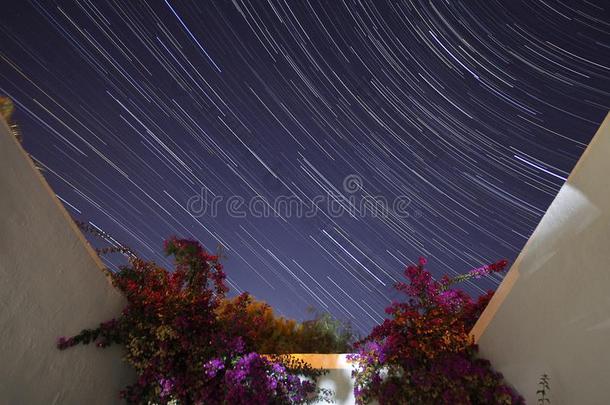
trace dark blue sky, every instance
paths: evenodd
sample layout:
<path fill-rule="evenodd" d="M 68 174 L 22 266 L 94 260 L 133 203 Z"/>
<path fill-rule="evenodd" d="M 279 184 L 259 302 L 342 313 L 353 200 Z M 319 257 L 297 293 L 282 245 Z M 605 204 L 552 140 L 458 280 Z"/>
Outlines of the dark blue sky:
<path fill-rule="evenodd" d="M 76 1 L 12 1 L 0 13 L 0 91 L 14 99 L 27 150 L 46 167 L 46 178 L 74 216 L 94 224 L 146 257 L 168 266 L 161 253 L 162 240 L 171 235 L 196 238 L 213 251 L 218 244 L 225 246 L 225 264 L 233 290 L 247 290 L 272 304 L 281 314 L 302 319 L 308 304 L 326 310 L 364 331 L 382 318 L 384 308 L 395 295 L 390 288 L 406 264 L 426 255 L 434 274 L 456 274 L 501 258 L 514 260 L 610 108 L 610 20 L 607 2 L 601 1 L 278 1 Z M 498 286 L 498 277 L 463 286 L 472 294 Z M 362 200 L 375 200 L 388 209 L 375 211 Z M 124 259 L 108 258 L 111 267 Z"/>

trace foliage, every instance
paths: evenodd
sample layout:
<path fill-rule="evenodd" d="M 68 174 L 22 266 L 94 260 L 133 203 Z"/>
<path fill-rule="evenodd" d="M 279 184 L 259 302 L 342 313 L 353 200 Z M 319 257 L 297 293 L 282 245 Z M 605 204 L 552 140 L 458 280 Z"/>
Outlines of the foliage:
<path fill-rule="evenodd" d="M 127 257 L 138 258 L 138 255 L 130 248 L 122 244 L 118 244 L 109 234 L 98 228 L 88 223 L 83 222 L 73 218 L 74 223 L 84 232 L 95 236 L 106 241 L 112 241 L 113 245 L 100 248 L 95 248 L 95 252 L 99 255 L 102 255 L 112 253 L 120 253 L 126 255 Z"/>
<path fill-rule="evenodd" d="M 537 401 L 539 405 L 550 404 L 550 398 L 547 396 L 550 391 L 550 378 L 547 374 L 543 374 L 540 378 L 538 384 L 540 388 L 538 389 L 536 393 L 538 397 Z"/>
<path fill-rule="evenodd" d="M 345 323 L 333 318 L 330 314 L 312 311 L 315 318 L 305 321 L 300 324 L 294 339 L 294 346 L 291 350 L 292 353 L 344 353 L 351 352 L 355 336 L 349 323 Z"/>
<path fill-rule="evenodd" d="M 5 96 L 0 96 L 0 116 L 2 116 L 7 122 L 11 122 L 12 118 L 12 115 L 14 111 L 14 105 L 11 99 Z"/>
<path fill-rule="evenodd" d="M 255 300 L 251 295 L 244 293 L 232 299 L 223 300 L 218 310 L 219 319 L 225 329 L 229 331 L 234 335 L 242 336 L 247 347 L 260 353 L 289 353 L 290 339 L 296 334 L 297 322 L 293 320 L 280 317 L 275 315 L 271 306 L 264 302 Z"/>
<path fill-rule="evenodd" d="M 300 379 L 297 374 L 307 374 L 315 378 L 320 374 L 304 365 L 276 357 L 264 357 L 250 349 L 258 344 L 247 334 L 241 335 L 247 325 L 237 318 L 235 323 L 218 316 L 227 289 L 224 283 L 225 275 L 217 257 L 206 253 L 197 242 L 172 238 L 165 243 L 165 253 L 175 257 L 175 268 L 172 272 L 135 257 L 130 257 L 130 264 L 111 274 L 114 285 L 126 296 L 128 303 L 120 317 L 100 324 L 98 328 L 84 330 L 76 336 L 58 339 L 58 348 L 65 349 L 80 343 L 85 344 L 93 342 L 100 347 L 121 343 L 126 349 L 125 359 L 136 369 L 138 379 L 120 394 L 130 403 L 150 403 L 165 404 L 175 400 L 181 404 L 248 404 L 257 403 L 274 404 L 305 403 L 328 392 L 317 390 L 314 382 Z M 241 296 L 236 302 L 248 302 L 248 296 Z M 237 325 L 229 329 L 228 324 Z"/>
<path fill-rule="evenodd" d="M 335 320 L 327 313 L 316 313 L 314 318 L 301 323 L 275 315 L 272 308 L 266 303 L 256 300 L 246 292 L 232 299 L 227 299 L 222 301 L 218 310 L 219 317 L 225 329 L 229 330 L 235 335 L 242 336 L 248 348 L 257 352 L 270 354 L 303 353 L 338 353 L 350 351 L 353 338 L 353 334 L 349 326 Z"/>
<path fill-rule="evenodd" d="M 129 257 L 130 264 L 111 274 L 113 282 L 126 296 L 128 304 L 119 318 L 101 323 L 97 329 L 85 329 L 76 336 L 58 339 L 59 349 L 93 342 L 100 347 L 121 343 L 127 349 L 125 358 L 136 370 L 138 379 L 120 394 L 130 403 L 185 404 L 273 404 L 306 403 L 318 399 L 328 400 L 331 392 L 316 388 L 315 381 L 323 372 L 283 353 L 330 352 L 347 352 L 354 336 L 350 329 L 327 314 L 318 314 L 311 320 L 300 323 L 275 315 L 271 307 L 246 293 L 230 299 L 226 297 L 225 275 L 217 256 L 207 254 L 196 241 L 173 239 L 166 242 L 165 253 L 175 257 L 175 270 L 169 271 L 140 259 L 130 249 L 120 246 L 99 253 L 120 252 Z M 351 356 L 356 366 L 354 373 L 356 401 L 361 404 L 377 399 L 380 404 L 523 404 L 523 399 L 504 383 L 500 374 L 493 371 L 489 362 L 477 357 L 477 348 L 469 336 L 470 330 L 493 295 L 491 291 L 474 301 L 466 293 L 452 288 L 454 284 L 505 269 L 506 260 L 476 269 L 464 275 L 437 281 L 424 269 L 425 260 L 420 258 L 420 263 L 404 270 L 409 283 L 399 282 L 395 288 L 407 296 L 406 302 L 395 302 L 385 310 L 389 317 L 366 338 L 357 343 L 358 353 Z M 543 380 L 547 385 L 537 392 L 544 397 L 548 389 L 548 380 Z"/>
<path fill-rule="evenodd" d="M 23 137 L 21 131 L 19 127 L 13 118 L 13 114 L 15 110 L 13 101 L 9 98 L 5 96 L 0 96 L 0 115 L 7 123 L 12 134 L 21 142 L 23 141 Z"/>
<path fill-rule="evenodd" d="M 426 261 L 422 257 L 418 265 L 409 267 L 404 271 L 409 283 L 397 282 L 396 289 L 407 296 L 406 302 L 395 302 L 385 310 L 389 318 L 375 328 L 369 336 L 357 343 L 358 353 L 351 357 L 356 367 L 352 374 L 355 379 L 354 391 L 358 404 L 364 404 L 376 399 L 382 404 L 436 404 L 440 403 L 463 404 L 523 404 L 523 399 L 504 383 L 500 374 L 492 370 L 489 362 L 477 357 L 477 348 L 468 333 L 493 293 L 487 293 L 475 302 L 466 293 L 451 288 L 455 283 L 469 279 L 482 277 L 490 273 L 502 271 L 507 263 L 503 261 L 472 270 L 468 274 L 452 279 L 446 276 L 437 282 L 424 267 Z"/>

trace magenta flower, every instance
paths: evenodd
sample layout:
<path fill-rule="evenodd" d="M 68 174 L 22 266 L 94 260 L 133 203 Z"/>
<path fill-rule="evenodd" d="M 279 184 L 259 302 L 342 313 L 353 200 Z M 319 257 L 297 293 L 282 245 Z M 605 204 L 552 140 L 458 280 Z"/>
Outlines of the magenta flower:
<path fill-rule="evenodd" d="M 444 403 L 509 405 L 524 404 L 523 399 L 502 380 L 502 376 L 493 370 L 489 362 L 477 357 L 477 349 L 469 337 L 470 329 L 493 294 L 482 295 L 475 303 L 468 294 L 450 287 L 458 282 L 487 275 L 505 268 L 507 262 L 503 261 L 474 269 L 465 274 L 452 278 L 446 276 L 436 280 L 424 269 L 425 259 L 420 258 L 418 265 L 410 266 L 404 271 L 409 283 L 399 282 L 395 288 L 407 296 L 406 300 L 392 303 L 385 311 L 390 317 L 375 328 L 369 336 L 357 343 L 359 348 L 357 353 L 348 357 L 357 364 L 352 373 L 355 381 L 354 392 L 357 404 L 365 404 L 377 400 L 380 405 L 423 403 Z"/>
<path fill-rule="evenodd" d="M 174 386 L 174 381 L 170 379 L 166 379 L 162 378 L 159 381 L 160 387 L 161 385 L 161 390 L 160 394 L 159 394 L 161 398 L 165 398 L 169 396 Z"/>
<path fill-rule="evenodd" d="M 204 370 L 206 374 L 209 378 L 212 378 L 216 376 L 219 371 L 225 368 L 223 363 L 221 359 L 216 358 L 207 362 L 204 366 Z"/>

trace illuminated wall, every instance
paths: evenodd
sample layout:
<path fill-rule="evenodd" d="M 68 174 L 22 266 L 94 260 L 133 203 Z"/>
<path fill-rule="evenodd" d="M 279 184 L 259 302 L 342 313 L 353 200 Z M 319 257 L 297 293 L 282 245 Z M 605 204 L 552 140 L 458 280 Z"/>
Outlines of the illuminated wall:
<path fill-rule="evenodd" d="M 541 374 L 550 374 L 551 404 L 607 404 L 610 379 L 610 114 L 604 122 L 512 267 L 492 301 L 473 330 L 484 356 L 524 395 L 528 403 L 536 403 L 536 385 Z"/>
<path fill-rule="evenodd" d="M 101 270 L 102 264 L 73 223 L 62 205 L 9 130 L 4 120 L 0 118 L 0 370 L 0 404 L 118 404 L 118 391 L 132 379 L 129 369 L 122 363 L 120 348 L 99 349 L 93 346 L 80 346 L 61 352 L 54 347 L 58 336 L 75 333 L 86 327 L 96 327 L 98 322 L 109 319 L 119 314 L 124 304 L 123 298 L 112 286 Z"/>

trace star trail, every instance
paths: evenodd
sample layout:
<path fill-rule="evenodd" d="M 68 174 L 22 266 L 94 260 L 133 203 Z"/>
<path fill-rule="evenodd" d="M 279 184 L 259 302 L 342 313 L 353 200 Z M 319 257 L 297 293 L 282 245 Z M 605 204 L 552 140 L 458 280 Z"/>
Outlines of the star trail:
<path fill-rule="evenodd" d="M 515 259 L 610 108 L 610 5 L 604 1 L 428 1 L 291 1 L 79 0 L 71 1 L 31 0 L 3 4 L 0 16 L 0 92 L 14 101 L 26 148 L 39 163 L 56 194 L 74 217 L 108 234 L 109 243 L 123 243 L 162 265 L 171 265 L 161 254 L 163 240 L 172 235 L 200 240 L 211 251 L 222 245 L 229 284 L 234 292 L 248 291 L 286 316 L 304 319 L 308 305 L 327 311 L 363 332 L 383 320 L 383 310 L 396 296 L 391 287 L 401 276 L 404 266 L 425 255 L 434 274 L 457 274 L 502 258 Z M 376 216 L 360 203 L 368 197 L 403 203 Z M 464 285 L 471 294 L 497 287 L 501 279 L 497 276 Z M 104 258 L 111 269 L 125 260 L 120 255 Z M 239 216 L 228 202 L 242 202 Z"/>

